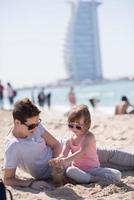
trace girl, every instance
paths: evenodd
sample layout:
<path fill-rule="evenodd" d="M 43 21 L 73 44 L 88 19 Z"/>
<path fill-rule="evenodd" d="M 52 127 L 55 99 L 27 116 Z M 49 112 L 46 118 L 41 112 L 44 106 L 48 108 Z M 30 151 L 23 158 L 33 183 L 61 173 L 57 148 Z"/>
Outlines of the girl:
<path fill-rule="evenodd" d="M 121 179 L 121 174 L 118 170 L 110 168 L 101 168 L 97 153 L 95 136 L 94 135 L 89 129 L 91 125 L 91 120 L 90 113 L 87 106 L 85 105 L 80 105 L 73 108 L 68 117 L 68 126 L 70 130 L 72 133 L 72 137 L 66 141 L 66 142 L 59 157 L 51 160 L 51 165 L 64 166 L 66 169 L 66 176 L 72 179 L 78 183 L 87 183 L 91 182 L 104 181 L 110 183 L 115 183 L 120 181 Z"/>

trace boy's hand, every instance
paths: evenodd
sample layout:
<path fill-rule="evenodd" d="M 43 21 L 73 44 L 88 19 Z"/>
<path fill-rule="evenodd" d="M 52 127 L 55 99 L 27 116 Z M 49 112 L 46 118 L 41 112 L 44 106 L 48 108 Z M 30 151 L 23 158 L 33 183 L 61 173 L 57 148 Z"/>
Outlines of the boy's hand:
<path fill-rule="evenodd" d="M 50 166 L 55 167 L 63 167 L 64 165 L 64 160 L 66 159 L 59 157 L 57 158 L 56 158 L 49 160 L 49 162 Z"/>

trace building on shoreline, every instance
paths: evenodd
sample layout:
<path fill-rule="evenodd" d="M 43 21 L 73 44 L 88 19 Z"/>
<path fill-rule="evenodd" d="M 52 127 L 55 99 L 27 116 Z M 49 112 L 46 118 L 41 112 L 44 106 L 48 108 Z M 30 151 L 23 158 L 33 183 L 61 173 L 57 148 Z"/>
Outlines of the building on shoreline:
<path fill-rule="evenodd" d="M 64 54 L 65 60 L 65 64 L 69 78 L 70 79 L 77 82 L 77 81 L 92 80 L 102 80 L 101 55 L 100 57 L 99 33 L 98 30 L 97 9 L 99 4 L 100 6 L 100 3 L 95 1 L 96 0 L 70 0 L 69 3 L 71 6 L 71 15 L 66 39 L 65 44 L 65 49 Z"/>

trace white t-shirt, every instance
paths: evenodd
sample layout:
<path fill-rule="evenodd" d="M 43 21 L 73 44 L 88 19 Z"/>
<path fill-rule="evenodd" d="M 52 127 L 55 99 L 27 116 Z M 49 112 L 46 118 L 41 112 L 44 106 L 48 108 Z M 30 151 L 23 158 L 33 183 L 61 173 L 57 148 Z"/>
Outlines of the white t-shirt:
<path fill-rule="evenodd" d="M 10 134 L 7 138 L 5 148 L 4 164 L 4 168 L 15 168 L 19 167 L 20 168 L 31 175 L 36 178 L 47 178 L 50 176 L 51 172 L 51 168 L 48 164 L 48 160 L 52 158 L 52 154 L 53 154 L 51 147 L 47 145 L 45 141 L 41 136 L 41 135 L 45 133 L 45 128 L 40 124 L 35 130 L 35 131 L 32 135 L 22 139 L 23 138 L 17 138 Z"/>

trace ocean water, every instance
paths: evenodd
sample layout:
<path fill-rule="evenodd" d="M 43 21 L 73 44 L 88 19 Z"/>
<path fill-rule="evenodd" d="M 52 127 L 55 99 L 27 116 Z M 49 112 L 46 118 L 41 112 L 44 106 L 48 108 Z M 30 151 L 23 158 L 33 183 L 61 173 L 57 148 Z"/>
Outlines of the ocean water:
<path fill-rule="evenodd" d="M 95 97 L 100 100 L 100 101 L 97 106 L 97 110 L 104 113 L 114 113 L 114 109 L 115 105 L 119 102 L 122 95 L 126 95 L 132 104 L 134 104 L 134 81 L 109 81 L 111 82 L 97 84 L 87 85 L 76 85 L 74 88 L 76 94 L 77 100 L 77 104 L 85 104 L 89 106 L 92 110 L 92 108 L 89 102 L 89 98 Z M 45 89 L 45 93 L 51 92 L 52 96 L 51 100 L 52 104 L 52 109 L 63 110 L 68 110 L 70 107 L 68 100 L 68 98 L 69 86 L 62 86 L 58 87 L 53 87 L 47 88 Z M 15 99 L 15 101 L 24 97 L 29 97 L 30 99 L 34 98 L 36 104 L 37 102 L 37 94 L 38 96 L 39 89 L 35 89 L 34 91 L 29 89 L 28 90 L 24 90 L 18 91 L 18 95 Z M 5 103 L 5 107 L 9 107 L 8 102 L 6 99 Z"/>

